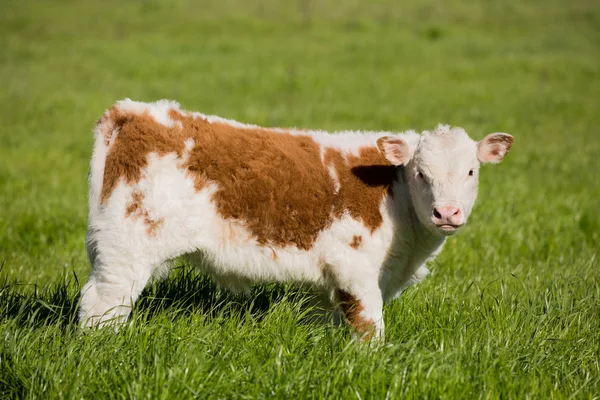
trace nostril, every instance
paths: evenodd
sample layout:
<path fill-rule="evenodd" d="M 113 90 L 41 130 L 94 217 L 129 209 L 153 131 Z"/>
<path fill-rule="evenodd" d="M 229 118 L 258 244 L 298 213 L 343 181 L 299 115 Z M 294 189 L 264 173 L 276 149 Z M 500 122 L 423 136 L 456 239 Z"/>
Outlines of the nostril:
<path fill-rule="evenodd" d="M 460 213 L 460 209 L 458 207 L 455 212 L 454 211 L 453 216 L 456 216 Z"/>
<path fill-rule="evenodd" d="M 441 220 L 442 216 L 438 210 L 436 209 L 438 208 L 434 208 L 433 213 L 434 217 Z"/>

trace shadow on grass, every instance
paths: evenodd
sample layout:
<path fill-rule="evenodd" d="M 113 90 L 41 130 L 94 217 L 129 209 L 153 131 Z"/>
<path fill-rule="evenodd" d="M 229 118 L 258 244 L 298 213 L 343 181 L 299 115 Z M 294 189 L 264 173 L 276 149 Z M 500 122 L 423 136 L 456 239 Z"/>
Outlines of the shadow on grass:
<path fill-rule="evenodd" d="M 173 319 L 193 313 L 200 313 L 213 317 L 250 313 L 255 319 L 261 319 L 272 305 L 285 299 L 302 300 L 310 293 L 307 289 L 298 287 L 289 287 L 273 284 L 255 287 L 249 296 L 237 295 L 216 286 L 211 279 L 204 275 L 198 269 L 182 266 L 174 269 L 169 278 L 152 283 L 148 285 L 135 305 L 134 313 L 149 321 L 165 311 L 173 312 Z M 25 285 L 0 278 L 0 323 L 11 320 L 20 326 L 37 327 L 55 325 L 65 328 L 77 323 L 77 311 L 79 304 L 79 294 L 81 286 L 77 277 L 74 273 L 71 277 L 64 276 L 60 282 L 41 289 L 34 285 Z"/>
<path fill-rule="evenodd" d="M 79 296 L 79 285 L 75 276 L 70 278 L 63 277 L 61 281 L 51 286 L 39 289 L 37 285 L 29 285 L 16 282 L 10 282 L 5 278 L 0 278 L 0 324 L 10 319 L 22 326 L 35 327 L 49 325 L 58 325 L 65 327 L 75 322 Z"/>
<path fill-rule="evenodd" d="M 151 318 L 168 310 L 176 311 L 178 315 L 185 315 L 193 313 L 199 313 L 213 317 L 224 316 L 242 313 L 250 313 L 256 318 L 261 318 L 269 309 L 272 305 L 285 299 L 301 298 L 309 293 L 305 289 L 273 284 L 256 286 L 252 290 L 250 295 L 239 295 L 218 287 L 212 280 L 195 268 L 182 266 L 174 269 L 170 279 L 161 280 L 147 286 L 135 306 L 135 313 L 142 315 L 146 318 Z"/>

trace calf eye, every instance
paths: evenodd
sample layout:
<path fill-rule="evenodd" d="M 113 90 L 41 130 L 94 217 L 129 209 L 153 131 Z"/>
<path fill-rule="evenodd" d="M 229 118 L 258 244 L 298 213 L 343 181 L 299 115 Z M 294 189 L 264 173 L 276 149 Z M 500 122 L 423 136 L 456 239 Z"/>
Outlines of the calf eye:
<path fill-rule="evenodd" d="M 474 171 L 475 170 L 471 169 L 468 174 L 469 176 L 473 176 L 474 172 Z"/>
<path fill-rule="evenodd" d="M 418 172 L 417 174 L 418 178 L 423 179 L 424 179 L 424 176 L 422 172 Z"/>

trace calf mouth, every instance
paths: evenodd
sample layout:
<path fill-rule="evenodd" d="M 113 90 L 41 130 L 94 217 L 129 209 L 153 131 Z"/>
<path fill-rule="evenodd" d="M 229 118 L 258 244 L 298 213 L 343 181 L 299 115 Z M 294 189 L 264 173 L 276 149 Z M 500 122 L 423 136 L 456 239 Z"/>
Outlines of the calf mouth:
<path fill-rule="evenodd" d="M 439 224 L 441 225 L 436 225 L 436 228 L 441 231 L 444 235 L 451 235 L 457 232 L 462 226 L 462 224 L 460 225 L 446 224 Z"/>

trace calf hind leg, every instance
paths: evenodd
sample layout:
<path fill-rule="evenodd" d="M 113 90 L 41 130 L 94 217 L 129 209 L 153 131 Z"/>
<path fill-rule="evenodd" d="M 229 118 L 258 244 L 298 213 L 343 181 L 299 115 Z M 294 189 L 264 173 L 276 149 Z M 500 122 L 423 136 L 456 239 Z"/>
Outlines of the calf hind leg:
<path fill-rule="evenodd" d="M 80 323 L 84 326 L 100 326 L 125 322 L 131 311 L 133 305 L 146 285 L 153 272 L 153 266 L 141 260 L 116 260 L 112 262 L 103 262 L 96 257 L 90 278 L 82 290 L 81 295 L 79 315 Z"/>

